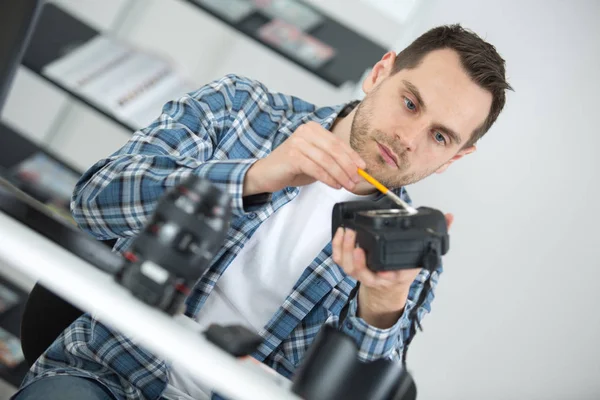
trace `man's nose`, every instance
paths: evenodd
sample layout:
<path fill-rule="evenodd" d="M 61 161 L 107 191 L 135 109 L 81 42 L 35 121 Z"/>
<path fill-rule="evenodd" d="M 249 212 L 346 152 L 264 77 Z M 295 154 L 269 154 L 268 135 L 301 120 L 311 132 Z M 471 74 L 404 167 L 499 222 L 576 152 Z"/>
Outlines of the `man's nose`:
<path fill-rule="evenodd" d="M 398 130 L 396 134 L 404 151 L 413 152 L 417 149 L 419 140 L 423 137 L 424 128 L 420 125 L 415 124 L 408 127 L 404 127 L 404 129 Z"/>

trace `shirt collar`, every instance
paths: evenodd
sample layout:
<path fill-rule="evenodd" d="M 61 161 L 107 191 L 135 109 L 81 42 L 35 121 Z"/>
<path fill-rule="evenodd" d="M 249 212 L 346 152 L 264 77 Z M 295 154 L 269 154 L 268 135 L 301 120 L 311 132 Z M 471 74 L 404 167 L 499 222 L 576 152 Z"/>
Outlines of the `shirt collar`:
<path fill-rule="evenodd" d="M 298 118 L 293 118 L 286 122 L 280 127 L 280 131 L 286 134 L 286 137 L 290 135 L 301 125 L 311 121 L 318 123 L 329 131 L 338 117 L 345 116 L 342 112 L 348 110 L 356 101 L 351 101 L 353 102 L 344 103 L 332 106 L 328 106 L 315 108 L 312 112 L 307 113 Z"/>

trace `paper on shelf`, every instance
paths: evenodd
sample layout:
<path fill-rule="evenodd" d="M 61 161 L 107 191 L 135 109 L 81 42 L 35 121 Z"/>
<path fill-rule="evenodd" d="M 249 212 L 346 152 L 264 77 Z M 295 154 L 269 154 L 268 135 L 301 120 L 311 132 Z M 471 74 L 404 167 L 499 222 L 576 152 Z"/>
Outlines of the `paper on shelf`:
<path fill-rule="evenodd" d="M 97 36 L 87 42 L 77 47 L 65 55 L 45 66 L 42 70 L 42 74 L 54 80 L 72 90 L 76 91 L 98 74 L 120 60 L 131 55 L 131 50 L 126 46 L 107 37 L 101 36 Z"/>
<path fill-rule="evenodd" d="M 187 82 L 183 82 L 180 77 L 174 74 L 169 74 L 156 85 L 151 88 L 152 93 L 139 97 L 138 101 L 133 102 L 128 104 L 120 115 L 125 121 L 134 126 L 146 126 L 156 119 L 161 113 L 163 108 L 167 102 L 178 99 L 186 93 L 191 92 L 191 87 Z"/>
<path fill-rule="evenodd" d="M 163 105 L 168 101 L 179 97 L 192 88 L 191 84 L 164 58 L 158 55 L 138 49 L 112 38 L 104 37 L 96 37 L 45 67 L 42 73 L 116 119 L 137 129 L 143 127 L 159 116 Z"/>
<path fill-rule="evenodd" d="M 335 56 L 336 52 L 334 48 L 303 32 L 297 26 L 278 19 L 274 19 L 258 28 L 257 34 L 264 42 L 268 43 L 277 48 L 289 56 L 312 68 L 316 69 L 321 67 Z"/>

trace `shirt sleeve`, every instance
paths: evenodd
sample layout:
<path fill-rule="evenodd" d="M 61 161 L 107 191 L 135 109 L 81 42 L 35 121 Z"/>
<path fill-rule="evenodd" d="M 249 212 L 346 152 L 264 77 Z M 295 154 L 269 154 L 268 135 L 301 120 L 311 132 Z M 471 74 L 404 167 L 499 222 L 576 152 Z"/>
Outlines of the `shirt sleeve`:
<path fill-rule="evenodd" d="M 233 216 L 240 216 L 247 212 L 242 196 L 244 179 L 248 170 L 257 158 L 229 159 L 214 156 L 219 152 L 218 143 L 221 135 L 229 129 L 232 119 L 232 110 L 238 106 L 235 102 L 236 76 L 228 75 L 165 105 L 160 116 L 147 127 L 136 132 L 124 146 L 111 156 L 98 162 L 85 172 L 75 187 L 71 202 L 71 211 L 80 228 L 101 240 L 129 237 L 137 234 L 153 211 L 158 200 L 165 190 L 176 185 L 191 174 L 207 178 L 231 196 Z"/>
<path fill-rule="evenodd" d="M 361 361 L 366 362 L 382 358 L 400 360 L 403 352 L 407 350 L 407 344 L 411 331 L 411 326 L 416 322 L 411 320 L 410 316 L 414 314 L 419 323 L 431 309 L 431 304 L 434 298 L 434 293 L 442 268 L 441 264 L 431 275 L 430 288 L 424 301 L 415 313 L 414 310 L 417 300 L 424 287 L 424 283 L 431 273 L 427 270 L 422 270 L 411 286 L 405 307 L 401 316 L 393 326 L 387 329 L 381 329 L 370 325 L 357 315 L 358 297 L 357 295 L 350 299 L 347 316 L 341 323 L 340 330 L 354 339 L 358 347 L 358 356 Z"/>

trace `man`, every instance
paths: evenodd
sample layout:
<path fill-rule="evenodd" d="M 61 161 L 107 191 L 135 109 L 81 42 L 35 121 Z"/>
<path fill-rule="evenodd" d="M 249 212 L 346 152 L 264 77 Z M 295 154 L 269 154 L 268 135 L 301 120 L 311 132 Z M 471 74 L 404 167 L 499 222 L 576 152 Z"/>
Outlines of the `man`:
<path fill-rule="evenodd" d="M 402 359 L 421 319 L 429 310 L 434 293 L 423 286 L 427 280 L 434 289 L 442 266 L 431 273 L 420 269 L 375 274 L 366 267 L 364 250 L 355 247 L 355 233 L 339 231 L 330 239 L 331 209 L 336 202 L 379 197 L 372 187 L 358 176 L 356 168 L 363 168 L 409 202 L 405 186 L 447 169 L 452 163 L 475 150 L 475 144 L 493 124 L 505 105 L 505 91 L 511 88 L 505 78 L 504 61 L 492 46 L 458 25 L 433 28 L 396 56 L 392 51 L 383 56 L 363 82 L 364 101 L 331 107 L 317 107 L 298 98 L 268 91 L 261 83 L 230 74 L 166 105 L 157 120 L 134 135 L 124 147 L 86 172 L 75 189 L 72 206 L 73 214 L 82 229 L 103 240 L 118 238 L 116 250 L 124 251 L 142 227 L 162 193 L 192 173 L 209 179 L 231 195 L 234 216 L 224 245 L 187 300 L 186 316 L 195 319 L 199 330 L 211 323 L 241 323 L 261 334 L 265 340 L 252 356 L 290 378 L 322 324 L 330 324 L 351 336 L 358 344 L 363 362 L 380 358 Z M 84 390 L 86 399 L 189 399 L 206 397 L 208 391 L 176 365 L 166 363 L 87 314 L 75 321 L 33 366 L 17 399 L 83 398 L 77 391 Z"/>

